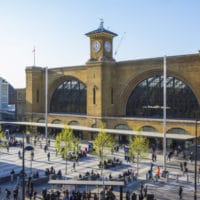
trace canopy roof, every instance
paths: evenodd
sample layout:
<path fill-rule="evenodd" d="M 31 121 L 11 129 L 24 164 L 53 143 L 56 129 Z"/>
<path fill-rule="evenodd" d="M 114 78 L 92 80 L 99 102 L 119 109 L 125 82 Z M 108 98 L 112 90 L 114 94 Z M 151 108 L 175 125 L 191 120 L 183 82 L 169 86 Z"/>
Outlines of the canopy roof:
<path fill-rule="evenodd" d="M 74 180 L 70 179 L 68 180 L 51 180 L 48 182 L 49 184 L 58 185 L 93 185 L 98 186 L 96 185 L 100 186 L 104 185 L 105 186 L 124 186 L 124 182 L 122 181 L 94 181 L 78 180 Z"/>
<path fill-rule="evenodd" d="M 131 136 L 138 135 L 138 134 L 142 136 L 149 137 L 163 138 L 164 136 L 164 134 L 163 133 L 155 132 L 149 132 L 139 131 L 141 132 L 131 130 L 127 130 L 111 129 L 105 129 L 104 128 L 105 132 L 113 134 L 122 135 L 129 135 Z M 101 128 L 95 128 L 77 125 L 56 124 L 49 123 L 47 125 L 50 128 L 58 128 L 62 129 L 67 126 L 71 128 L 73 130 L 85 131 L 92 132 L 98 132 L 102 130 Z M 167 133 L 166 136 L 167 139 L 187 140 L 189 140 L 195 138 L 195 136 L 185 134 Z M 46 123 L 28 122 L 14 122 L 0 121 L 0 124 L 9 124 L 18 125 L 31 126 L 44 127 L 46 126 Z"/>

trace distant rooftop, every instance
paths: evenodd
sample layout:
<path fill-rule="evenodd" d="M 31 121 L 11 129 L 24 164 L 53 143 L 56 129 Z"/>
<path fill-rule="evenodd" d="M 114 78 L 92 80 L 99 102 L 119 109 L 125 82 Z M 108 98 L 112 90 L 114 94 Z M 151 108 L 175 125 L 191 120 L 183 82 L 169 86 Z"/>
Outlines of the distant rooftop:
<path fill-rule="evenodd" d="M 100 25 L 99 28 L 93 31 L 89 32 L 84 35 L 89 36 L 94 34 L 103 33 L 109 34 L 113 36 L 117 36 L 117 34 L 110 31 L 104 28 L 103 24 L 104 24 L 103 20 L 101 19 Z"/>

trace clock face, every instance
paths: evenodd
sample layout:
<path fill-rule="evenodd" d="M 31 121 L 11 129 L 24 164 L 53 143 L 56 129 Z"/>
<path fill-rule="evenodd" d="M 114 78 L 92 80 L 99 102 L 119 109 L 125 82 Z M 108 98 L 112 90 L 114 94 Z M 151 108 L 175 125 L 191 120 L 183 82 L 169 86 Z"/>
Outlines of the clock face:
<path fill-rule="evenodd" d="M 111 52 L 111 43 L 108 41 L 106 41 L 104 45 L 104 47 L 107 52 Z"/>
<path fill-rule="evenodd" d="M 94 41 L 92 45 L 92 48 L 94 52 L 98 52 L 100 50 L 101 46 L 100 42 L 98 41 Z"/>

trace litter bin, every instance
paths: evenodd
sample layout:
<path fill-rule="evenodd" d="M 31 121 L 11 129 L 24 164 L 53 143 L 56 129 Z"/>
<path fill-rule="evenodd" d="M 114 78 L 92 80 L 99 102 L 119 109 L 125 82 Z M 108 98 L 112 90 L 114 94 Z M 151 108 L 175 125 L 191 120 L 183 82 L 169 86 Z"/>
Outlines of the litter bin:
<path fill-rule="evenodd" d="M 161 176 L 164 178 L 166 178 L 166 177 L 169 172 L 166 170 L 162 172 Z"/>

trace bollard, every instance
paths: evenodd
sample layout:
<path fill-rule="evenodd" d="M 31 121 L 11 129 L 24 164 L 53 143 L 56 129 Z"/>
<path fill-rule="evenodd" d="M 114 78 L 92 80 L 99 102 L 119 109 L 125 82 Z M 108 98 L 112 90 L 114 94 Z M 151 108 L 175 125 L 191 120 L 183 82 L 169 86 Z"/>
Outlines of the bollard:
<path fill-rule="evenodd" d="M 187 183 L 189 183 L 189 175 L 187 173 Z"/>
<path fill-rule="evenodd" d="M 146 182 L 148 179 L 148 173 L 146 173 Z"/>
<path fill-rule="evenodd" d="M 179 176 L 177 173 L 176 178 L 176 182 L 178 182 Z"/>
<path fill-rule="evenodd" d="M 166 175 L 166 182 L 168 182 L 169 176 L 168 172 Z"/>

